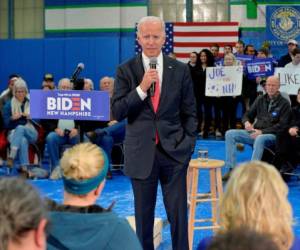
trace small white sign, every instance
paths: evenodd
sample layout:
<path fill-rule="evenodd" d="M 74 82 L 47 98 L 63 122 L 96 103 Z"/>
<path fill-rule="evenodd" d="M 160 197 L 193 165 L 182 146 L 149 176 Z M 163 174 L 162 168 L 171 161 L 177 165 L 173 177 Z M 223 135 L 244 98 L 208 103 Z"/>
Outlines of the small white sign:
<path fill-rule="evenodd" d="M 280 81 L 280 90 L 281 92 L 285 92 L 288 94 L 293 95 L 297 95 L 298 91 L 298 90 L 300 87 L 300 67 L 299 70 L 298 70 L 287 68 L 276 68 L 275 71 L 275 75 L 279 77 Z"/>
<path fill-rule="evenodd" d="M 240 64 L 239 66 L 228 66 L 208 67 L 206 70 L 206 85 L 205 96 L 213 96 L 217 97 L 222 96 L 237 96 L 241 95 L 242 88 L 243 68 Z"/>

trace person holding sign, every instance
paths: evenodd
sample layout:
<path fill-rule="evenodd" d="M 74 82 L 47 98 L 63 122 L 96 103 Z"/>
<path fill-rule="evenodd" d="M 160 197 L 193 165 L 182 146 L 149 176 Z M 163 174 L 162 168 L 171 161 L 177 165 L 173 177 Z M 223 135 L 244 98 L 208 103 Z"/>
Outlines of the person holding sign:
<path fill-rule="evenodd" d="M 228 129 L 228 128 L 232 129 L 236 128 L 236 117 L 237 105 L 240 100 L 241 102 L 241 96 L 225 96 L 221 97 L 222 103 L 221 108 L 223 115 L 223 128 L 224 134 Z M 229 53 L 224 56 L 224 65 L 225 67 L 236 66 L 237 62 L 235 56 L 231 53 Z"/>
<path fill-rule="evenodd" d="M 284 68 L 292 71 L 293 72 L 299 72 L 300 70 L 300 50 L 297 46 L 297 48 L 293 49 L 291 53 L 292 61 L 284 66 Z M 297 96 L 293 94 L 291 94 L 289 95 L 293 106 L 297 105 Z M 295 83 L 297 82 L 296 79 L 297 78 L 293 78 L 295 79 Z"/>
<path fill-rule="evenodd" d="M 280 85 L 279 78 L 275 76 L 271 76 L 267 78 L 266 85 L 266 94 L 258 97 L 243 118 L 243 123 L 246 129 L 236 129 L 227 131 L 225 135 L 226 161 L 227 166 L 231 169 L 236 166 L 236 144 L 241 143 L 253 145 L 253 150 L 251 160 L 261 160 L 265 146 L 270 146 L 275 144 L 276 137 L 276 133 L 284 129 L 287 125 L 290 114 L 290 103 L 280 94 L 279 89 Z"/>

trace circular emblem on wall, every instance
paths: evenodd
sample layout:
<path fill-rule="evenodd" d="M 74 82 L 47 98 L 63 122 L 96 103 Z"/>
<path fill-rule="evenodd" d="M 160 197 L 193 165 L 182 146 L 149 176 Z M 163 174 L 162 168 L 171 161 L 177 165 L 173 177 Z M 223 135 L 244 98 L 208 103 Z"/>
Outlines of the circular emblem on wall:
<path fill-rule="evenodd" d="M 300 33 L 300 14 L 295 8 L 291 7 L 281 7 L 272 13 L 270 20 L 270 29 L 274 36 L 281 40 L 287 41 L 289 39 L 297 37 Z"/>

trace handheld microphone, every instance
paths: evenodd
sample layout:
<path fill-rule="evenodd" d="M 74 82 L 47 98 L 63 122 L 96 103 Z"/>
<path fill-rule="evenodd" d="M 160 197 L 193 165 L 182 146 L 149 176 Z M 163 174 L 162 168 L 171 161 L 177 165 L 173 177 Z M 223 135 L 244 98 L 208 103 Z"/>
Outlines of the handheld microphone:
<path fill-rule="evenodd" d="M 152 69 L 156 69 L 157 62 L 157 58 L 155 57 L 151 57 L 150 60 L 149 65 L 151 70 Z M 150 89 L 150 96 L 153 97 L 155 92 L 155 82 L 152 82 Z"/>
<path fill-rule="evenodd" d="M 78 76 L 83 69 L 84 69 L 84 65 L 83 63 L 79 63 L 76 68 L 71 77 L 70 81 L 74 83 L 78 77 Z"/>

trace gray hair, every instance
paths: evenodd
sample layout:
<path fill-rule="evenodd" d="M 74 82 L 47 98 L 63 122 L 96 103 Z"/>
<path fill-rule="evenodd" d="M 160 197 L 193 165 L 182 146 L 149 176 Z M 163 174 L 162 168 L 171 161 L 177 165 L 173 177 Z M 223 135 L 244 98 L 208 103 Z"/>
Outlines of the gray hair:
<path fill-rule="evenodd" d="M 94 90 L 94 85 L 93 81 L 89 78 L 84 78 L 84 83 L 89 83 L 91 86 L 91 90 Z"/>
<path fill-rule="evenodd" d="M 70 80 L 69 78 L 63 78 L 59 80 L 58 84 L 58 88 L 60 91 L 62 83 L 65 82 L 69 82 L 71 90 L 72 88 L 73 90 L 73 84 Z"/>
<path fill-rule="evenodd" d="M 14 96 L 18 88 L 19 89 L 23 89 L 27 92 L 25 93 L 28 94 L 28 88 L 26 82 L 20 77 L 21 78 L 17 78 L 14 83 L 13 92 L 13 94 Z"/>
<path fill-rule="evenodd" d="M 162 31 L 165 35 L 165 23 L 160 17 L 154 16 L 144 16 L 146 17 L 142 17 L 139 21 L 137 25 L 137 34 L 139 34 L 140 33 L 141 25 L 148 22 L 160 22 L 162 27 L 161 26 L 162 30 Z"/>
<path fill-rule="evenodd" d="M 46 217 L 46 210 L 44 206 L 43 202 L 35 188 L 24 180 L 20 178 L 9 178 L 0 178 L 0 219 L 1 223 L 0 230 L 0 249 L 7 249 L 9 241 L 18 242 L 19 238 L 23 236 L 27 232 L 37 228 L 41 220 Z"/>

